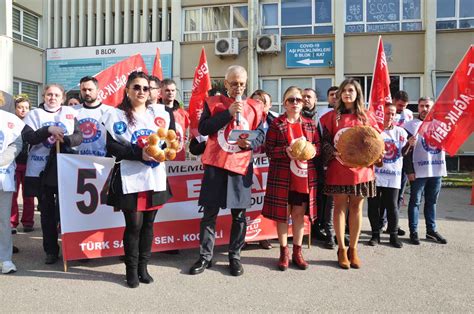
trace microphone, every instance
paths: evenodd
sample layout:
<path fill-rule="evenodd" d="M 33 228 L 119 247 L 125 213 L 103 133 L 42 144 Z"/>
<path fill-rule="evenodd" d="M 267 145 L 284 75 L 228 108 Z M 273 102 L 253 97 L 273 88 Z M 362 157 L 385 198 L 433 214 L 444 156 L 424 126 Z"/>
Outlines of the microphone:
<path fill-rule="evenodd" d="M 240 124 L 240 112 L 237 112 L 235 117 L 236 125 L 239 126 Z M 236 96 L 235 99 L 236 102 L 241 102 L 242 100 L 242 94 L 241 96 L 240 94 Z"/>

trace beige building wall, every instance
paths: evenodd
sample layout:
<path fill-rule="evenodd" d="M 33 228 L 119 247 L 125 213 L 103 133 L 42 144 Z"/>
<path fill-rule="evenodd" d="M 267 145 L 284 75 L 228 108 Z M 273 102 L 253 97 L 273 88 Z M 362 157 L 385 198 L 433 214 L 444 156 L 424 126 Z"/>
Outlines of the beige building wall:
<path fill-rule="evenodd" d="M 38 83 L 42 84 L 44 79 L 43 64 L 44 51 L 38 48 L 33 48 L 22 43 L 18 42 L 14 42 L 14 54 L 13 58 L 14 78 Z"/>
<path fill-rule="evenodd" d="M 388 67 L 391 74 L 422 74 L 424 71 L 424 40 L 424 32 L 419 32 L 415 33 L 409 32 L 404 33 L 390 34 L 389 33 L 383 34 L 382 39 L 385 45 L 390 44 L 392 48 L 392 53 L 391 57 L 388 61 Z M 347 75 L 360 74 L 366 74 L 371 75 L 373 70 L 378 40 L 378 34 L 351 34 L 345 36 L 345 72 Z"/>

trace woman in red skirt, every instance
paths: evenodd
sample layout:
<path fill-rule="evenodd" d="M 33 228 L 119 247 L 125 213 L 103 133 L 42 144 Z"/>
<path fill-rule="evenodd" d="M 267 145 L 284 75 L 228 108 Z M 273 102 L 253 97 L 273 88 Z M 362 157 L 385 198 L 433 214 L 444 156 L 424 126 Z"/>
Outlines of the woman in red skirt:
<path fill-rule="evenodd" d="M 374 167 L 352 168 L 347 167 L 337 158 L 338 154 L 335 148 L 336 139 L 346 130 L 356 125 L 371 125 L 379 131 L 374 115 L 364 109 L 364 99 L 360 85 L 356 80 L 349 78 L 342 82 L 338 90 L 338 99 L 335 110 L 325 115 L 321 122 L 323 126 L 322 154 L 328 165 L 326 176 L 326 183 L 323 193 L 333 195 L 335 204 L 334 213 L 334 226 L 339 248 L 338 253 L 338 262 L 341 268 L 360 268 L 361 263 L 357 253 L 357 245 L 361 229 L 363 201 L 365 197 L 374 197 L 376 193 Z M 349 209 L 349 226 L 350 242 L 348 252 L 345 246 L 344 237 L 346 218 L 346 209 Z"/>
<path fill-rule="evenodd" d="M 168 107 L 157 104 L 148 104 L 149 92 L 149 78 L 144 72 L 132 72 L 128 78 L 123 99 L 117 108 L 108 111 L 102 118 L 107 131 L 107 139 L 106 146 L 107 150 L 116 160 L 111 179 L 108 194 L 107 204 L 123 212 L 125 220 L 125 227 L 123 239 L 125 258 L 127 285 L 131 288 L 136 288 L 141 283 L 152 283 L 153 279 L 148 272 L 147 265 L 150 258 L 153 236 L 153 225 L 157 211 L 171 196 L 167 180 L 166 171 L 164 163 L 160 163 L 146 153 L 147 137 L 161 127 L 167 129 L 174 129 L 175 127 L 173 115 Z"/>
<path fill-rule="evenodd" d="M 304 216 L 306 212 L 312 221 L 316 216 L 316 169 L 313 159 L 307 161 L 298 161 L 292 156 L 290 145 L 299 138 L 304 138 L 316 146 L 316 152 L 319 153 L 319 138 L 314 121 L 301 115 L 303 105 L 302 90 L 293 86 L 287 89 L 284 94 L 284 105 L 286 112 L 273 120 L 266 135 L 265 151 L 270 159 L 267 187 L 262 211 L 262 215 L 277 222 L 277 229 L 280 245 L 280 257 L 278 263 L 278 268 L 283 271 L 289 267 L 289 251 L 287 241 L 288 235 L 289 217 L 291 217 L 293 236 L 293 249 L 292 262 L 300 269 L 305 269 L 309 266 L 302 256 L 302 243 L 304 231 Z"/>

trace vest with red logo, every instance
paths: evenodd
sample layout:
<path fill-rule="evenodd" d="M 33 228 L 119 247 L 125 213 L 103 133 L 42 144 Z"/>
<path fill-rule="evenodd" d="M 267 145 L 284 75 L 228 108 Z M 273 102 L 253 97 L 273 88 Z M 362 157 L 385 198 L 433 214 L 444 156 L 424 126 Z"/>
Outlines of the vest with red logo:
<path fill-rule="evenodd" d="M 41 108 L 30 111 L 23 121 L 35 131 L 43 127 L 57 126 L 62 128 L 66 136 L 73 134 L 74 130 L 75 118 L 78 112 L 71 107 L 62 106 L 57 112 L 50 112 Z M 26 175 L 28 177 L 39 177 L 40 172 L 44 169 L 52 147 L 54 146 L 56 141 L 53 136 L 51 136 L 41 143 L 31 146 L 28 156 Z"/>
<path fill-rule="evenodd" d="M 175 125 L 177 137 L 179 142 L 179 146 L 175 160 L 176 161 L 184 161 L 186 158 L 185 150 L 186 136 L 186 131 L 189 126 L 190 122 L 189 115 L 184 109 L 180 108 L 172 112 L 175 120 Z"/>
<path fill-rule="evenodd" d="M 24 126 L 24 122 L 15 115 L 0 109 L 0 154 L 2 154 L 8 149 L 9 145 L 16 141 L 21 136 L 21 132 Z M 0 167 L 0 191 L 10 192 L 14 192 L 16 187 L 15 184 L 15 179 L 14 177 L 16 164 L 14 159 L 11 163 Z"/>
<path fill-rule="evenodd" d="M 328 164 L 326 175 L 326 185 L 354 185 L 375 180 L 374 170 L 374 166 L 359 168 L 351 168 L 344 165 L 341 162 L 338 158 L 333 158 Z M 348 129 L 354 126 L 363 125 L 363 122 L 359 120 L 355 114 L 341 114 L 340 119 L 336 124 L 336 118 L 337 114 L 336 111 L 331 111 L 325 115 L 324 125 L 327 129 L 333 140 L 333 145 L 336 146 L 337 141 L 341 134 Z M 368 119 L 366 125 L 370 125 L 379 131 L 374 115 L 370 112 L 366 112 Z"/>
<path fill-rule="evenodd" d="M 243 111 L 240 118 L 240 124 L 238 127 L 233 119 L 216 133 L 210 134 L 207 142 L 206 147 L 201 159 L 204 165 L 209 165 L 225 169 L 232 172 L 242 175 L 246 174 L 251 158 L 252 150 L 241 150 L 235 141 L 228 141 L 229 133 L 234 129 L 251 130 L 255 130 L 258 126 L 261 120 L 263 109 L 262 104 L 250 99 L 246 99 Z M 212 116 L 223 111 L 228 110 L 229 107 L 235 100 L 222 95 L 209 97 L 206 101 Z"/>
<path fill-rule="evenodd" d="M 290 190 L 305 194 L 309 194 L 308 173 L 308 165 L 307 161 L 291 160 L 290 163 Z M 288 128 L 287 139 L 291 146 L 296 140 L 301 139 L 307 140 L 303 133 L 303 129 L 300 121 L 299 121 L 295 123 L 288 122 Z"/>

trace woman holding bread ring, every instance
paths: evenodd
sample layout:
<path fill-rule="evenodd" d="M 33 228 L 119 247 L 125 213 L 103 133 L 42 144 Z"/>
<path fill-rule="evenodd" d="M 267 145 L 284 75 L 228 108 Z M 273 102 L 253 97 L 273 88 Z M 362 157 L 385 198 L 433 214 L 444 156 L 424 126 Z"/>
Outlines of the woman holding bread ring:
<path fill-rule="evenodd" d="M 107 130 L 107 150 L 116 160 L 109 186 L 107 204 L 123 212 L 126 224 L 123 239 L 125 258 L 127 285 L 132 288 L 138 287 L 139 283 L 152 283 L 153 279 L 148 272 L 147 265 L 150 258 L 153 235 L 153 225 L 157 211 L 172 195 L 167 181 L 165 165 L 158 160 L 156 155 L 150 156 L 152 146 L 161 152 L 165 147 L 165 140 L 155 133 L 160 129 L 175 129 L 173 114 L 164 106 L 153 104 L 148 104 L 149 89 L 149 78 L 144 72 L 132 72 L 129 76 L 127 81 L 123 99 L 117 108 L 109 111 L 103 118 L 103 122 Z"/>
<path fill-rule="evenodd" d="M 308 214 L 311 220 L 316 219 L 316 167 L 314 163 L 314 158 L 319 152 L 320 141 L 314 121 L 301 115 L 303 105 L 302 92 L 300 88 L 292 86 L 287 89 L 284 94 L 284 103 L 285 113 L 273 120 L 266 135 L 265 150 L 270 161 L 266 193 L 262 212 L 263 216 L 277 222 L 277 231 L 280 244 L 280 257 L 278 263 L 278 268 L 283 271 L 289 267 L 289 251 L 287 242 L 289 221 L 291 215 L 293 237 L 293 247 L 292 262 L 300 269 L 305 269 L 309 266 L 302 256 L 302 243 L 304 231 L 304 215 Z"/>
<path fill-rule="evenodd" d="M 373 126 L 376 134 L 380 133 L 374 115 L 364 109 L 364 99 L 360 85 L 356 80 L 349 78 L 342 82 L 338 90 L 338 99 L 335 110 L 325 115 L 321 121 L 323 128 L 322 151 L 323 159 L 327 167 L 325 187 L 323 193 L 333 195 L 335 204 L 334 213 L 334 226 L 339 248 L 337 253 L 339 266 L 344 269 L 353 268 L 360 268 L 361 263 L 357 253 L 357 245 L 361 229 L 363 201 L 365 197 L 372 197 L 376 195 L 374 164 L 358 167 L 354 167 L 344 164 L 342 156 L 346 154 L 365 159 L 371 151 L 366 145 L 361 145 L 354 152 L 337 151 L 335 147 L 340 136 L 346 131 L 357 126 Z M 350 241 L 349 250 L 345 248 L 344 237 L 347 209 L 349 209 L 349 227 Z M 355 142 L 355 137 L 348 141 Z"/>

